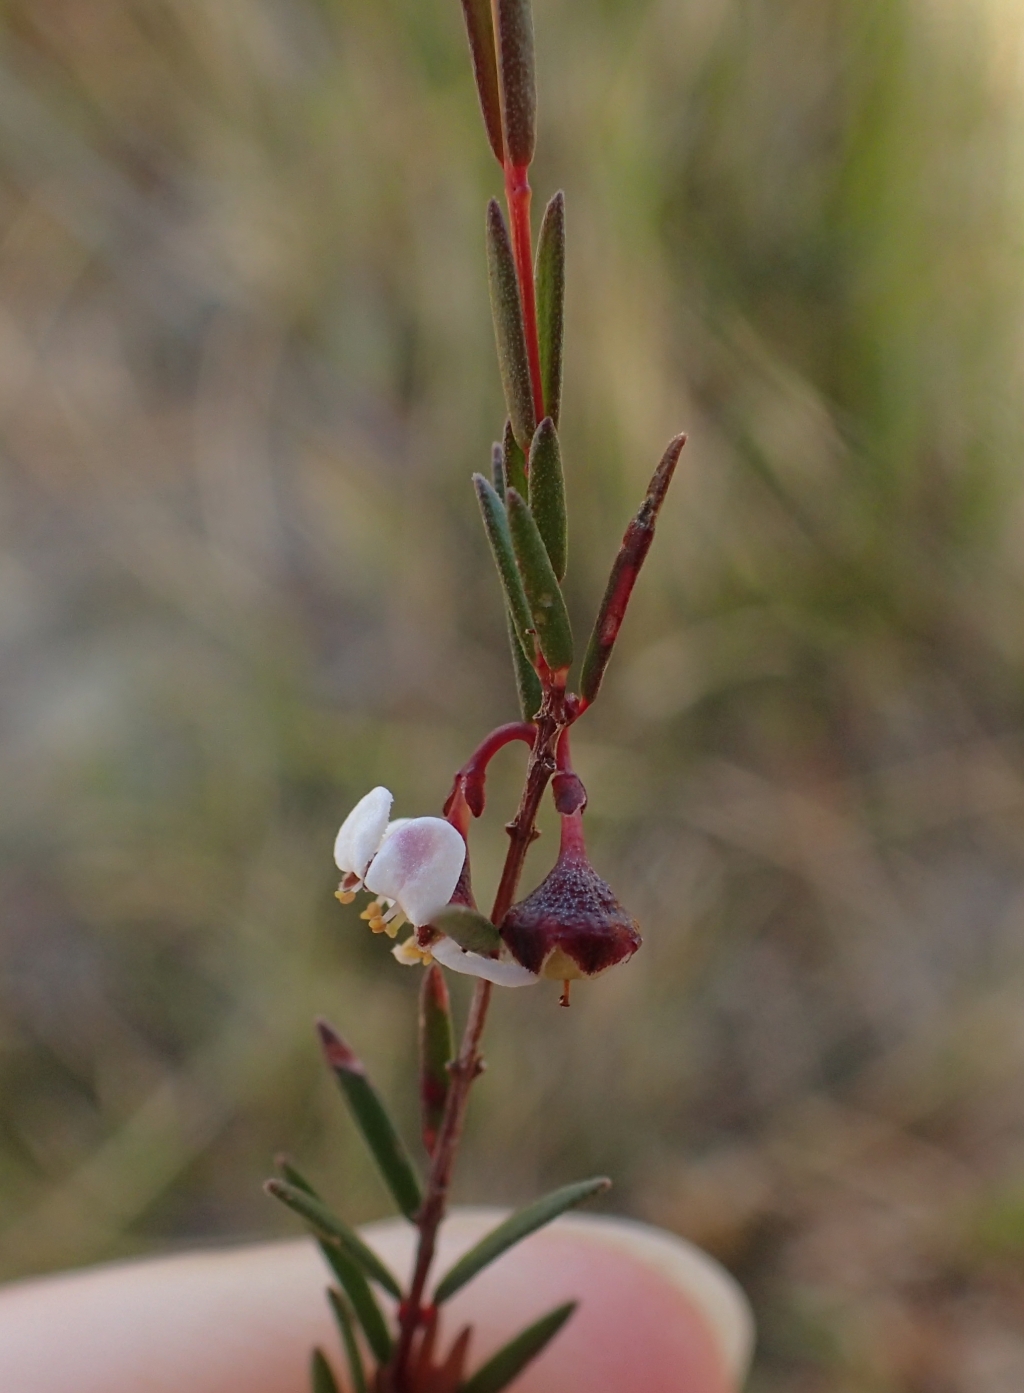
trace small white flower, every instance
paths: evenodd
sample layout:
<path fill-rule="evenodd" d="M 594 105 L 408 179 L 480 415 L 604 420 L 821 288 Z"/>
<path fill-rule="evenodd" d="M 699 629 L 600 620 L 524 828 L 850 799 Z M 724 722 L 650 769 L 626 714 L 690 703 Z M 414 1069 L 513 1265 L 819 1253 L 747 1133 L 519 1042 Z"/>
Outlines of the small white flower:
<path fill-rule="evenodd" d="M 386 834 L 393 796 L 385 787 L 378 786 L 363 797 L 346 817 L 335 839 L 334 855 L 337 866 L 353 884 L 344 884 L 344 893 L 352 897 L 363 881 L 368 868 Z"/>
<path fill-rule="evenodd" d="M 434 959 L 453 971 L 482 978 L 498 985 L 509 987 L 517 987 L 534 984 L 540 980 L 538 976 L 516 962 L 499 958 L 491 958 L 463 949 L 450 938 L 443 937 L 430 945 L 429 950 Z"/>
<path fill-rule="evenodd" d="M 459 832 L 445 819 L 434 817 L 420 817 L 407 820 L 388 832 L 364 877 L 366 888 L 383 899 L 390 900 L 415 927 L 425 925 L 448 904 L 455 889 L 465 861 L 466 846 Z"/>
<path fill-rule="evenodd" d="M 335 842 L 335 860 L 344 877 L 336 898 L 348 904 L 363 887 L 377 898 L 361 915 L 375 933 L 386 933 L 393 938 L 407 919 L 416 928 L 425 926 L 449 904 L 465 864 L 466 850 L 464 839 L 452 824 L 438 817 L 402 818 L 388 821 L 393 799 L 389 790 L 378 786 L 358 802 L 344 821 Z M 415 935 L 392 949 L 395 959 L 405 965 L 428 963 L 434 958 L 453 971 L 511 987 L 532 984 L 540 978 L 508 957 L 494 958 L 466 951 L 445 935 L 437 938 L 426 949 L 418 946 Z"/>

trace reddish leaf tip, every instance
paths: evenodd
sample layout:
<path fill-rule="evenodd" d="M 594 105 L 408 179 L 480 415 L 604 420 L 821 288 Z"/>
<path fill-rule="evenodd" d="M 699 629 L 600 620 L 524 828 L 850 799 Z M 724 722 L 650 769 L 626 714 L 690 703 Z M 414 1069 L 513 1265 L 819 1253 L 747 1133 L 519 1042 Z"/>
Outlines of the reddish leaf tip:
<path fill-rule="evenodd" d="M 316 1026 L 327 1062 L 332 1069 L 346 1071 L 351 1073 L 364 1074 L 365 1068 L 362 1062 L 354 1052 L 323 1018 L 318 1018 Z"/>

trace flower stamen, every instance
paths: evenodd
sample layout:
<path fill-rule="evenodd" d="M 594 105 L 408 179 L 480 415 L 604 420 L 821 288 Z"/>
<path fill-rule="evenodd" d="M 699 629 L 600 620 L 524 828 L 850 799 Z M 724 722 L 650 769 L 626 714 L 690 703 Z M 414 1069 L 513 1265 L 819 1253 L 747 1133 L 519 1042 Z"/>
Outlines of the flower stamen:
<path fill-rule="evenodd" d="M 392 948 L 392 954 L 400 964 L 413 966 L 419 964 L 430 966 L 434 960 L 429 947 L 425 949 L 419 945 L 414 935 Z"/>

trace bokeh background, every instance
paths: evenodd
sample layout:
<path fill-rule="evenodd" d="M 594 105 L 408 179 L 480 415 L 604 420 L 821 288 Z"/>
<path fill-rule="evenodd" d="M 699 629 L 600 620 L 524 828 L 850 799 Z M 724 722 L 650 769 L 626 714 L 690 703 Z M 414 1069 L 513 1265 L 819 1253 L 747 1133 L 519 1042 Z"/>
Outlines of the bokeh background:
<path fill-rule="evenodd" d="M 568 362 L 563 428 L 571 511 L 570 604 L 585 635 L 619 536 L 669 435 L 686 427 L 691 439 L 600 703 L 578 730 L 593 859 L 645 926 L 644 953 L 558 1010 L 556 987 L 500 996 L 459 1180 L 460 1200 L 510 1202 L 597 1169 L 616 1176 L 613 1207 L 687 1234 L 725 1261 L 749 1290 L 761 1327 L 756 1393 L 1018 1393 L 1024 1385 L 1024 132 L 1024 10 L 999 0 L 536 0 L 541 106 L 536 198 L 566 189 L 569 225 Z M 4 0 L 0 25 L 0 1271 L 6 1278 L 178 1245 L 295 1231 L 259 1192 L 273 1152 L 286 1145 L 354 1220 L 383 1214 L 385 1198 L 319 1063 L 309 1022 L 322 1011 L 356 1043 L 412 1131 L 410 1059 L 416 978 L 333 901 L 332 837 L 345 810 L 373 782 L 392 787 L 400 814 L 436 811 L 454 769 L 490 724 L 516 714 L 500 608 L 468 482 L 502 423 L 482 253 L 483 203 L 501 185 L 478 120 L 457 0 Z M 503 753 L 474 850 L 479 884 L 494 876 L 522 758 Z M 552 860 L 551 821 L 530 872 L 538 880 Z"/>

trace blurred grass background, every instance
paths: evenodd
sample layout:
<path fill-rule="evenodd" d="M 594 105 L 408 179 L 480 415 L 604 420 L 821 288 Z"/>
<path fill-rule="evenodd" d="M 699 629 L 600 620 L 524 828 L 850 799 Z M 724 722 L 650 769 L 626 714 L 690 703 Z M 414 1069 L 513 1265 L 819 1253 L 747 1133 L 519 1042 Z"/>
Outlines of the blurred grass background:
<path fill-rule="evenodd" d="M 616 1176 L 614 1207 L 685 1233 L 723 1258 L 750 1291 L 761 1327 L 757 1393 L 1017 1393 L 1024 1384 L 1024 497 L 1021 486 L 1024 319 L 1024 12 L 1003 0 L 536 0 L 542 108 L 536 198 L 565 187 L 570 231 L 568 369 L 563 428 L 572 515 L 570 601 L 585 633 L 618 539 L 668 436 L 683 426 L 691 440 L 602 698 L 576 739 L 594 861 L 642 921 L 647 946 L 632 965 L 556 1006 L 557 988 L 501 995 L 459 1181 L 461 1201 L 512 1201 L 598 1168 Z M 482 255 L 483 202 L 500 184 L 479 124 L 456 0 L 6 0 L 0 11 L 0 879 L 0 1274 L 10 1277 L 173 1245 L 295 1230 L 259 1193 L 273 1151 L 287 1145 L 356 1220 L 382 1214 L 386 1202 L 318 1062 L 309 1021 L 323 1011 L 353 1040 L 413 1128 L 408 1065 L 416 984 L 334 899 L 330 843 L 343 813 L 372 782 L 392 787 L 400 815 L 437 809 L 453 770 L 491 723 L 515 716 L 500 610 L 468 484 L 502 421 Z M 474 852 L 479 886 L 493 878 L 520 764 L 503 754 Z M 530 874 L 551 864 L 551 824 Z"/>

